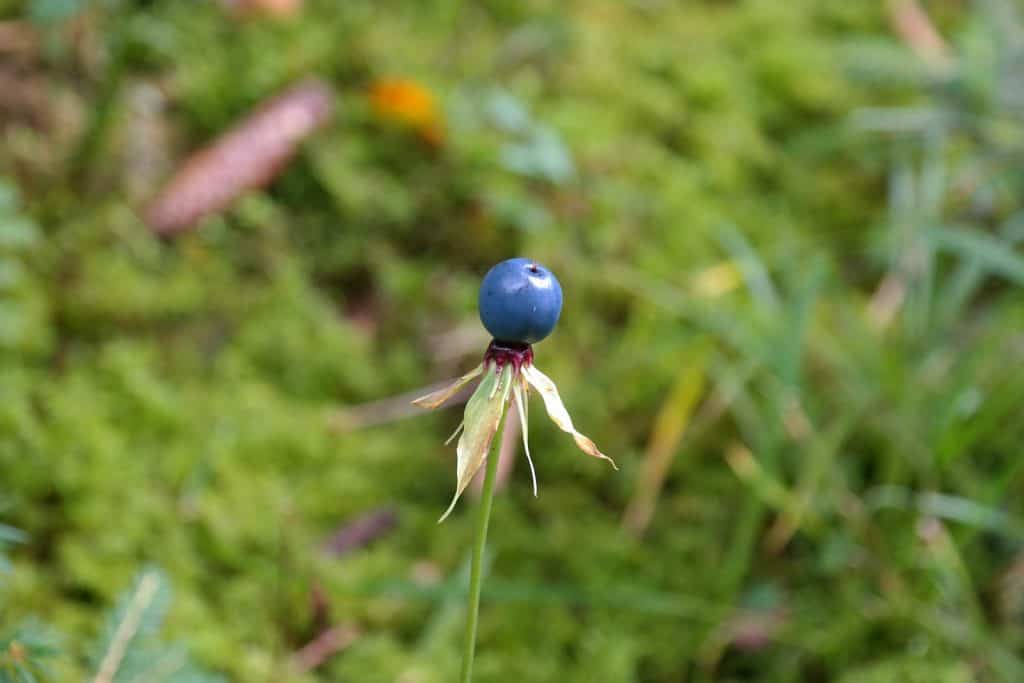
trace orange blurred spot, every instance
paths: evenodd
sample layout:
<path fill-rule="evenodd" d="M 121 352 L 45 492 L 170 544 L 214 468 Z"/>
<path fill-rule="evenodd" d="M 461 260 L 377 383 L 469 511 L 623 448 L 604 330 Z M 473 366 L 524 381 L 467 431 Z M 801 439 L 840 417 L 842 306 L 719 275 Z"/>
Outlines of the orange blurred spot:
<path fill-rule="evenodd" d="M 396 78 L 386 78 L 374 82 L 369 88 L 369 97 L 372 109 L 378 117 L 407 126 L 415 130 L 419 137 L 430 145 L 437 146 L 443 144 L 445 137 L 444 125 L 438 110 L 433 92 L 413 80 Z"/>
<path fill-rule="evenodd" d="M 19 641 L 11 641 L 8 647 L 8 653 L 11 659 L 17 664 L 21 665 L 25 663 L 27 655 L 26 649 Z"/>

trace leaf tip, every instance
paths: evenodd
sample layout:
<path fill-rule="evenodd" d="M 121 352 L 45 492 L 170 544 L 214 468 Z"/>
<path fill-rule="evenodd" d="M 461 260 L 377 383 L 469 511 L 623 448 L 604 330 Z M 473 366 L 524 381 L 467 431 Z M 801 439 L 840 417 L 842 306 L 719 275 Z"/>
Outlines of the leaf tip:
<path fill-rule="evenodd" d="M 438 518 L 437 524 L 439 525 L 443 523 L 449 516 L 454 509 L 460 495 L 456 494 L 451 502 L 449 506 L 439 519 Z"/>

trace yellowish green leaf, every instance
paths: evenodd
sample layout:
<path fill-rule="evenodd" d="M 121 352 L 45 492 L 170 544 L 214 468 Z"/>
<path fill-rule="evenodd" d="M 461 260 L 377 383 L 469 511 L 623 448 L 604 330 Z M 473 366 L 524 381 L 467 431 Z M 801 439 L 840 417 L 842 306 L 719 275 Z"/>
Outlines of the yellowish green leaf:
<path fill-rule="evenodd" d="M 755 496 L 762 502 L 774 508 L 783 509 L 793 504 L 794 497 L 790 491 L 777 479 L 765 470 L 751 451 L 745 446 L 741 444 L 732 444 L 726 450 L 724 456 L 727 463 L 739 479 L 749 486 Z"/>
<path fill-rule="evenodd" d="M 507 366 L 499 373 L 488 370 L 466 405 L 463 422 L 463 430 L 457 444 L 457 488 L 450 505 L 438 522 L 444 521 L 454 508 L 457 501 L 476 473 L 486 460 L 494 437 L 499 427 L 509 397 L 512 380 L 512 366 Z"/>
<path fill-rule="evenodd" d="M 690 347 L 684 350 L 685 361 L 681 363 L 681 369 L 674 385 L 663 402 L 655 420 L 649 439 L 643 466 L 636 491 L 626 511 L 624 518 L 624 525 L 635 534 L 640 534 L 645 530 L 653 516 L 656 504 L 674 457 L 677 452 L 695 409 L 703 393 L 708 355 L 706 345 L 699 341 L 697 348 Z"/>

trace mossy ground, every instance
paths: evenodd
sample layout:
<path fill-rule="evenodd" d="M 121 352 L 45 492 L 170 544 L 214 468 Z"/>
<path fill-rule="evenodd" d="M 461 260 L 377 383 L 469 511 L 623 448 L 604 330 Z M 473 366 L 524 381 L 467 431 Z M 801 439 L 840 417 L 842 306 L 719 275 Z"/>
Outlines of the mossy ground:
<path fill-rule="evenodd" d="M 899 194 L 930 150 L 851 129 L 850 116 L 862 106 L 921 101 L 908 81 L 877 84 L 850 75 L 886 49 L 914 63 L 891 39 L 881 3 L 792 1 L 387 3 L 310 0 L 294 18 L 237 18 L 214 3 L 96 1 L 62 18 L 57 3 L 5 1 L 0 10 L 7 19 L 36 7 L 38 42 L 18 68 L 21 86 L 41 89 L 45 98 L 0 108 L 0 169 L 22 202 L 0 218 L 0 235 L 34 222 L 37 240 L 5 245 L 1 263 L 19 264 L 0 308 L 0 487 L 3 521 L 29 534 L 0 578 L 0 628 L 34 615 L 64 634 L 55 680 L 82 680 L 101 616 L 144 565 L 161 566 L 175 590 L 166 632 L 227 679 L 437 683 L 453 680 L 459 664 L 464 576 L 474 518 L 469 498 L 443 526 L 435 523 L 454 489 L 453 449 L 441 443 L 458 421 L 457 410 L 351 430 L 337 429 L 337 409 L 400 394 L 469 369 L 487 346 L 474 309 L 478 280 L 492 263 L 526 253 L 557 272 L 567 298 L 560 327 L 536 349 L 538 366 L 555 379 L 576 421 L 622 467 L 618 474 L 585 457 L 535 409 L 531 437 L 541 488 L 535 500 L 522 466 L 495 504 L 475 679 L 486 682 L 840 681 L 848 683 L 1022 681 L 1020 610 L 1021 474 L 1024 297 L 1002 279 L 989 279 L 965 306 L 947 310 L 942 287 L 962 260 L 936 260 L 930 281 L 915 284 L 890 327 L 872 326 L 868 306 L 879 283 L 900 259 Z M 172 241 L 153 238 L 135 211 L 174 166 L 261 101 L 311 73 L 337 88 L 337 113 L 271 186 Z M 374 113 L 366 95 L 373 81 L 410 78 L 434 93 L 445 132 L 440 145 Z M 317 634 L 314 591 L 326 595 L 331 622 L 357 624 L 361 636 L 311 674 L 289 674 L 288 656 Z M 322 551 L 322 541 L 351 518 L 383 506 L 396 511 L 397 529 L 363 549 L 337 559 Z M 624 530 L 625 511 L 649 491 L 651 461 L 661 449 L 674 456 L 645 534 Z M 933 214 L 975 220 L 956 188 L 943 186 Z M 980 231 L 1021 208 L 996 182 L 995 208 L 975 221 Z M 970 25 L 958 2 L 936 3 L 942 28 Z M 979 153 L 969 137 L 943 148 L 952 168 Z"/>

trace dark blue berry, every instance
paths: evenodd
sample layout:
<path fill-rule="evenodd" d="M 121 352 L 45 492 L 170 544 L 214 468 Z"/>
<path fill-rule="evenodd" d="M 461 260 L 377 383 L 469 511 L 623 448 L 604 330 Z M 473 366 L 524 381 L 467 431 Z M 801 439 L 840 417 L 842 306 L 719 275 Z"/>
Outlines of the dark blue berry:
<path fill-rule="evenodd" d="M 496 265 L 484 276 L 479 295 L 479 315 L 484 326 L 497 341 L 535 344 L 549 335 L 557 323 L 562 305 L 562 292 L 559 282 L 549 270 L 534 261 L 524 258 L 512 258 Z"/>

